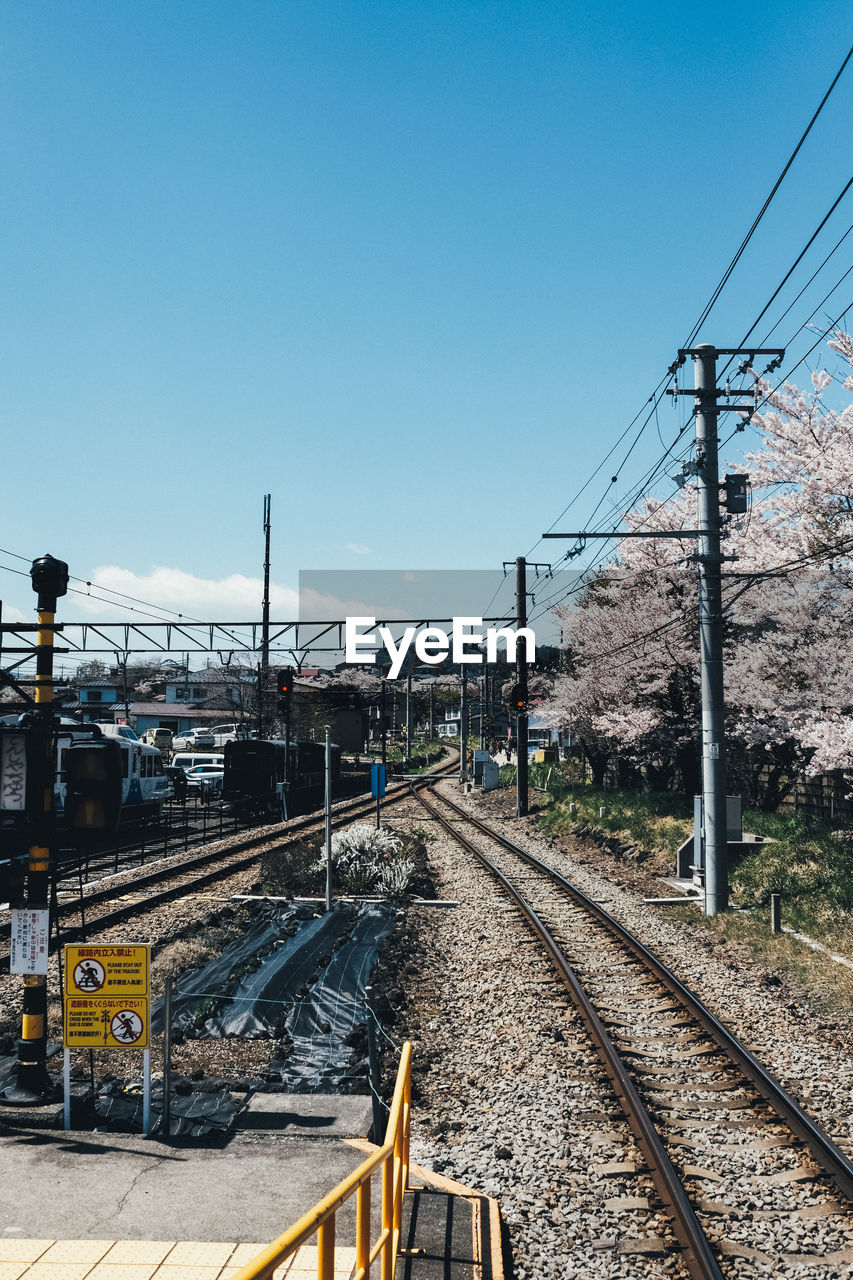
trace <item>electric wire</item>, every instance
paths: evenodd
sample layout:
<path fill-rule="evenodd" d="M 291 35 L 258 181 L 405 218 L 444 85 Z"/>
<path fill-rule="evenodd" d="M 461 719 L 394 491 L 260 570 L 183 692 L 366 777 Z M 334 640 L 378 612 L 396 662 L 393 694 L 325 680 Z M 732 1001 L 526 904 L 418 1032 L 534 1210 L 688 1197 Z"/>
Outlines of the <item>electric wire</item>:
<path fill-rule="evenodd" d="M 689 347 L 707 319 L 766 213 L 850 60 L 853 55 L 853 46 L 851 46 L 812 116 L 749 229 L 683 344 L 682 348 Z M 571 500 L 547 529 L 549 534 L 580 498 L 642 415 L 644 410 L 640 409 L 605 456 Z M 848 183 L 778 288 L 784 285 L 851 185 Z M 655 413 L 660 397 L 660 392 L 667 379 L 662 378 L 645 404 L 651 403 Z M 778 289 L 747 333 L 752 332 L 778 293 Z M 527 553 L 528 557 L 539 544 L 540 537 Z M 598 511 L 605 498 L 601 499 L 593 514 Z M 486 608 L 490 608 L 495 596 Z M 674 372 L 671 365 L 668 373 Z"/>
<path fill-rule="evenodd" d="M 690 347 L 701 327 L 707 319 L 780 187 L 846 67 L 853 54 L 853 46 L 851 46 L 817 108 L 759 211 L 744 239 L 729 264 L 686 341 L 682 344 L 684 348 Z"/>

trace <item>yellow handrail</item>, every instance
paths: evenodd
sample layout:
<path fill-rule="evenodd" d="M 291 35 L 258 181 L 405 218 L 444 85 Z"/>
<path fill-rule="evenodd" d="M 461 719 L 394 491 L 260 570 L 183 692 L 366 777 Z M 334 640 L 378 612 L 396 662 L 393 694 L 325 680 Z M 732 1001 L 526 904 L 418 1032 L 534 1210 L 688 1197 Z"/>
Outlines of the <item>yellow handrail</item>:
<path fill-rule="evenodd" d="M 381 1280 L 392 1280 L 400 1240 L 403 1198 L 408 1183 L 412 1045 L 407 1041 L 403 1046 L 394 1093 L 383 1145 L 294 1224 L 235 1274 L 232 1280 L 269 1280 L 276 1268 L 316 1234 L 318 1247 L 317 1280 L 333 1280 L 337 1211 L 352 1195 L 356 1194 L 356 1269 L 353 1280 L 367 1280 L 372 1265 L 381 1254 Z M 382 1190 L 381 1233 L 371 1245 L 371 1177 L 381 1168 Z"/>

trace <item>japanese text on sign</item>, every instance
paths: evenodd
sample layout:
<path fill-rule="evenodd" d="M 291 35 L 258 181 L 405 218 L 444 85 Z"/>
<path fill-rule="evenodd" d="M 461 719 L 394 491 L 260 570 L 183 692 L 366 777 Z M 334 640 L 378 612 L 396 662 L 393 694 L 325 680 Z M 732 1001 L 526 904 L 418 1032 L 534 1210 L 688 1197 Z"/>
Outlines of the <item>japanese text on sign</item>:
<path fill-rule="evenodd" d="M 149 960 L 150 948 L 146 943 L 121 946 L 75 945 L 65 946 L 65 974 L 67 995 L 130 996 L 147 997 L 149 989 Z"/>
<path fill-rule="evenodd" d="M 131 1049 L 144 1049 L 149 1047 L 149 1003 L 147 999 L 128 997 L 84 997 L 68 996 L 64 1003 L 64 1044 L 66 1048 Z"/>
<path fill-rule="evenodd" d="M 28 909 L 12 909 L 11 914 L 11 931 L 10 972 L 20 974 L 33 974 L 46 975 L 48 971 L 49 943 L 49 913 L 47 909 Z"/>

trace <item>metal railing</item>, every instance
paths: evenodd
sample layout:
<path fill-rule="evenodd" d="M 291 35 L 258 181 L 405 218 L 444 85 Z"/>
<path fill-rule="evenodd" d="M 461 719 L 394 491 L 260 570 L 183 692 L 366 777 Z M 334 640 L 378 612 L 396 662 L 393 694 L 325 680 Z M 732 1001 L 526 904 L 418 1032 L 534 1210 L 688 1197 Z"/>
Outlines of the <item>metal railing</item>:
<path fill-rule="evenodd" d="M 379 1259 L 381 1280 L 392 1280 L 400 1241 L 403 1199 L 408 1180 L 411 1095 L 411 1044 L 407 1041 L 403 1046 L 384 1144 L 293 1225 L 234 1275 L 233 1280 L 270 1280 L 277 1267 L 317 1234 L 317 1280 L 334 1280 L 335 1262 L 336 1213 L 354 1194 L 356 1198 L 356 1225 L 355 1229 L 356 1267 L 352 1280 L 368 1280 L 373 1264 Z M 381 1177 L 381 1230 L 372 1243 L 371 1204 L 373 1175 Z"/>

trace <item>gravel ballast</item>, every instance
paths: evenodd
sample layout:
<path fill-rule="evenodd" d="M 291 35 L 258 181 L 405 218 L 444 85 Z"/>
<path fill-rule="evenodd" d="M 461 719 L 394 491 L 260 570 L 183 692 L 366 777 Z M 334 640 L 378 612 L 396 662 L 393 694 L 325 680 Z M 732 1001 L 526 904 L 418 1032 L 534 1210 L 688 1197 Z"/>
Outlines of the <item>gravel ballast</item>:
<path fill-rule="evenodd" d="M 518 1276 L 681 1275 L 684 1268 L 678 1256 L 661 1253 L 674 1245 L 669 1226 L 598 1061 L 552 972 L 506 899 L 464 851 L 412 804 L 412 819 L 437 834 L 431 849 L 440 895 L 460 902 L 456 909 L 411 908 L 400 950 L 403 1011 L 391 1031 L 395 1039 L 408 1035 L 415 1047 L 413 1158 L 498 1198 L 508 1227 Z M 849 1100 L 853 1078 L 850 1032 L 809 1014 L 805 999 L 799 1001 L 735 948 L 719 948 L 703 930 L 672 920 L 643 904 L 637 885 L 615 883 L 616 868 L 590 867 L 589 845 L 570 837 L 560 844 L 537 833 L 532 819 L 502 818 L 476 797 L 463 798 L 455 784 L 441 783 L 438 789 L 567 875 L 650 946 L 780 1079 L 845 1151 L 853 1148 Z M 722 1268 L 731 1275 L 847 1275 L 851 1263 L 839 1257 L 818 1269 L 797 1267 L 784 1251 L 811 1247 L 827 1255 L 847 1244 L 837 1218 L 808 1222 L 807 1234 L 793 1219 L 779 1230 L 775 1257 L 725 1257 Z M 722 1231 L 750 1254 L 748 1221 Z M 759 1214 L 769 1201 L 762 1192 L 754 1201 Z M 713 1186 L 706 1187 L 705 1200 L 713 1201 Z"/>

